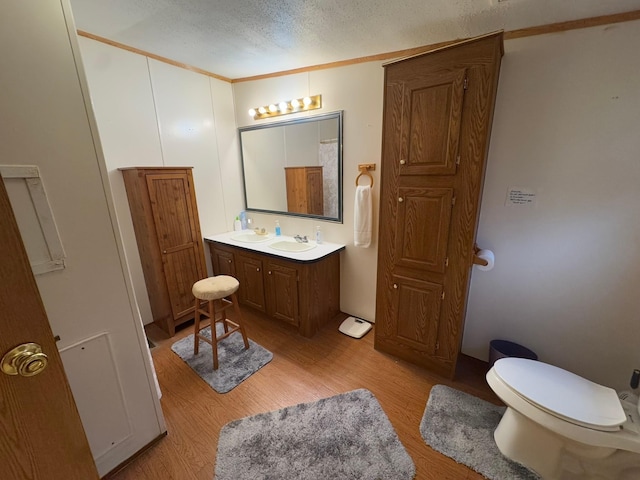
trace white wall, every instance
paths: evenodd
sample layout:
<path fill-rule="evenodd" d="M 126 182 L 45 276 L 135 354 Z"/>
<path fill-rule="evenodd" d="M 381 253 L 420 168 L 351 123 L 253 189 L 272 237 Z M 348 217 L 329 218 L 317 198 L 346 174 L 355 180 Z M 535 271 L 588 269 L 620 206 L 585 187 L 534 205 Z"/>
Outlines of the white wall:
<path fill-rule="evenodd" d="M 377 263 L 377 227 L 379 192 L 379 176 L 381 144 L 383 89 L 383 69 L 378 61 L 334 69 L 317 71 L 267 79 L 233 84 L 238 127 L 265 123 L 261 121 L 254 121 L 247 113 L 250 108 L 282 100 L 318 94 L 323 95 L 323 108 L 314 112 L 278 117 L 278 121 L 304 116 L 344 110 L 343 183 L 343 224 L 278 215 L 251 213 L 255 225 L 272 231 L 277 218 L 285 235 L 302 234 L 313 238 L 316 225 L 321 225 L 325 241 L 346 244 L 347 248 L 341 255 L 341 311 L 372 321 L 375 320 L 375 299 Z M 370 248 L 353 247 L 353 213 L 355 189 L 355 178 L 358 174 L 357 163 L 377 163 L 378 169 L 373 173 L 377 186 L 373 189 L 374 215 L 374 239 Z"/>
<path fill-rule="evenodd" d="M 633 369 L 640 367 L 640 297 L 636 291 L 640 282 L 640 137 L 637 130 L 640 123 L 640 21 L 506 41 L 477 239 L 480 247 L 495 250 L 496 267 L 490 272 L 473 271 L 462 351 L 486 359 L 489 340 L 500 337 L 520 343 L 537 352 L 541 359 L 616 388 L 626 388 Z M 506 192 L 510 186 L 529 187 L 537 192 L 536 206 L 505 207 Z"/>
<path fill-rule="evenodd" d="M 0 70 L 0 107 L 3 137 L 0 143 L 0 163 L 17 165 L 38 165 L 66 255 L 66 269 L 36 276 L 37 283 L 53 332 L 61 337 L 58 343 L 65 368 L 99 472 L 105 474 L 166 431 L 155 387 L 146 341 L 133 299 L 131 283 L 126 272 L 118 230 L 113 217 L 113 205 L 106 186 L 106 173 L 90 105 L 85 103 L 86 85 L 81 64 L 76 64 L 78 49 L 68 1 L 48 0 L 39 2 L 4 2 L 1 7 L 2 23 L 0 49 L 3 66 Z M 83 349 L 87 354 L 83 362 L 70 362 L 70 357 Z M 97 376 L 98 371 L 108 373 L 108 378 Z"/>
<path fill-rule="evenodd" d="M 79 40 L 99 129 L 111 185 L 137 299 L 144 323 L 148 324 L 153 321 L 132 225 L 124 184 L 118 168 L 128 166 L 192 166 L 201 227 L 204 236 L 230 230 L 242 202 L 241 181 L 231 86 L 227 83 L 82 37 Z"/>

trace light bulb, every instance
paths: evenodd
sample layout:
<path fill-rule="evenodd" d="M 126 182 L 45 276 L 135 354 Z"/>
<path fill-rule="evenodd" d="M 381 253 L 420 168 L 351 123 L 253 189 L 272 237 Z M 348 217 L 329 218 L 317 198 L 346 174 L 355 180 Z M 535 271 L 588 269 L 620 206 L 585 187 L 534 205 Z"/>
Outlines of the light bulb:
<path fill-rule="evenodd" d="M 268 112 L 267 111 L 265 107 L 259 107 L 258 111 L 260 114 L 264 114 Z"/>
<path fill-rule="evenodd" d="M 292 108 L 295 109 L 300 107 L 300 103 L 299 100 L 295 99 L 292 99 L 290 103 Z"/>
<path fill-rule="evenodd" d="M 305 106 L 309 106 L 312 102 L 311 98 L 307 96 L 303 98 L 303 103 Z"/>
<path fill-rule="evenodd" d="M 255 116 L 257 112 L 256 111 L 254 108 L 250 108 L 248 112 L 251 117 Z"/>
<path fill-rule="evenodd" d="M 285 102 L 280 102 L 279 105 L 279 111 L 283 113 L 287 111 L 288 107 L 287 103 Z"/>
<path fill-rule="evenodd" d="M 269 104 L 268 110 L 269 108 L 269 112 L 274 113 L 277 111 L 277 108 L 275 104 L 271 104 L 270 106 Z"/>

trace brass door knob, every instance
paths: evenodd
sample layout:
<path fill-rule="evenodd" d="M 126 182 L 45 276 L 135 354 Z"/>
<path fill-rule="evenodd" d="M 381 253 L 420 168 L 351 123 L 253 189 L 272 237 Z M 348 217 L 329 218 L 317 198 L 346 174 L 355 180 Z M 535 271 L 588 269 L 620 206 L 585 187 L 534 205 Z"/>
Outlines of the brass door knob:
<path fill-rule="evenodd" d="M 25 343 L 14 348 L 5 354 L 0 363 L 1 368 L 3 372 L 8 375 L 18 375 L 28 377 L 36 375 L 42 372 L 48 365 L 48 356 L 42 352 L 41 346 L 35 343 Z"/>

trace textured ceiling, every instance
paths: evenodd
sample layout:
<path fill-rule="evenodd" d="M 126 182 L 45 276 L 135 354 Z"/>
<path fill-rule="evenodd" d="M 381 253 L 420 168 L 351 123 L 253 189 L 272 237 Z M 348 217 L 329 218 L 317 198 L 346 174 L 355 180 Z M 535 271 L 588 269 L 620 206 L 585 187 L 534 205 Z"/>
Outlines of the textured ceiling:
<path fill-rule="evenodd" d="M 640 0 L 620 0 L 604 2 L 599 0 L 297 0 L 71 0 L 77 28 L 84 31 L 229 78 L 239 78 L 396 51 L 450 40 L 478 35 L 501 29 L 508 30 L 630 11 L 640 9 Z"/>

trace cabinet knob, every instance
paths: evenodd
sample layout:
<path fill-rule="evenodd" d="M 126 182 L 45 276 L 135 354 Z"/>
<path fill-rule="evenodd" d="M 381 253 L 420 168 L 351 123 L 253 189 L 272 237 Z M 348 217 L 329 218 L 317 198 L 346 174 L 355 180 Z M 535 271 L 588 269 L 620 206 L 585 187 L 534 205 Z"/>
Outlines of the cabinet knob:
<path fill-rule="evenodd" d="M 166 254 L 168 252 L 165 250 L 163 250 L 163 254 Z"/>
<path fill-rule="evenodd" d="M 405 159 L 401 159 L 399 163 L 401 164 L 399 165 L 404 165 L 406 164 L 406 160 Z"/>
<path fill-rule="evenodd" d="M 229 264 L 233 262 L 232 261 L 230 258 L 228 261 Z"/>
<path fill-rule="evenodd" d="M 259 272 L 260 272 L 260 268 L 256 268 L 256 271 Z"/>
<path fill-rule="evenodd" d="M 399 197 L 398 200 L 398 202 L 402 203 L 404 201 L 403 197 Z"/>
<path fill-rule="evenodd" d="M 394 283 L 393 286 L 394 289 L 397 289 L 398 287 L 398 285 Z"/>

